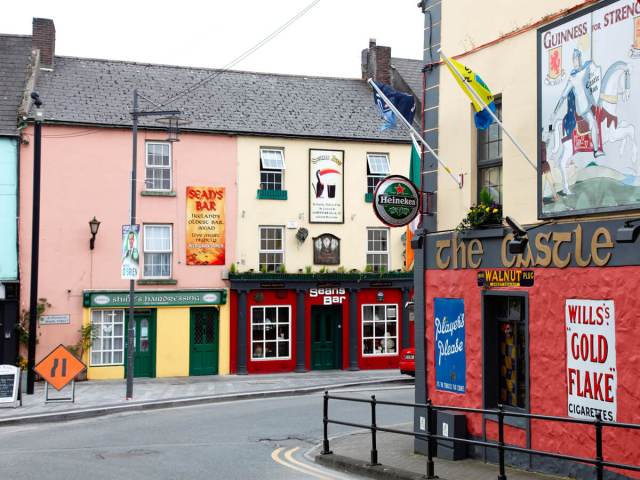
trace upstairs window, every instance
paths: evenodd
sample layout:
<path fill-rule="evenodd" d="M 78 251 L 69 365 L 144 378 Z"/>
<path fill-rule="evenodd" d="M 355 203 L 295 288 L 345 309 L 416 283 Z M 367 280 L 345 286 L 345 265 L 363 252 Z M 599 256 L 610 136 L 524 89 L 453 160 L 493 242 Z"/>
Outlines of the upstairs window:
<path fill-rule="evenodd" d="M 390 168 L 388 154 L 384 153 L 367 153 L 367 193 L 373 195 L 374 191 L 380 181 L 390 174 Z"/>
<path fill-rule="evenodd" d="M 284 227 L 276 226 L 261 226 L 259 229 L 260 240 L 259 257 L 259 265 L 260 271 L 273 272 L 277 272 L 284 263 Z"/>
<path fill-rule="evenodd" d="M 478 170 L 478 204 L 480 199 L 479 196 L 483 188 L 486 188 L 492 196 L 493 201 L 501 205 L 503 204 L 502 191 L 502 131 L 498 124 L 494 122 L 485 130 L 478 130 L 478 144 L 477 166 Z M 497 117 L 501 119 L 501 103 L 495 99 L 496 111 Z"/>
<path fill-rule="evenodd" d="M 266 148 L 260 148 L 260 190 L 284 190 L 284 172 L 285 168 L 284 153 L 284 149 Z"/>
<path fill-rule="evenodd" d="M 145 171 L 145 186 L 146 190 L 155 191 L 172 191 L 172 168 L 171 147 L 169 142 L 146 142 L 146 148 Z"/>
<path fill-rule="evenodd" d="M 385 228 L 367 228 L 367 248 L 366 261 L 367 269 L 376 272 L 384 272 L 388 271 L 389 265 L 389 244 L 388 240 L 389 234 L 389 229 Z"/>
<path fill-rule="evenodd" d="M 171 278 L 172 240 L 172 225 L 144 225 L 144 277 L 149 278 L 164 279 Z"/>

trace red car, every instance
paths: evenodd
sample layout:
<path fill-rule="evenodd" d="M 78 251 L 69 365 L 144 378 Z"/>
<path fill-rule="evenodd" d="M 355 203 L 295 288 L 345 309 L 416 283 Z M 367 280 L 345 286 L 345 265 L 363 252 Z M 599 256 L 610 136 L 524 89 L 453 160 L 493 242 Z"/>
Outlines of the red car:
<path fill-rule="evenodd" d="M 415 376 L 415 351 L 414 347 L 409 347 L 411 348 L 406 348 L 401 351 L 399 366 L 401 374 L 406 374 L 411 376 Z"/>

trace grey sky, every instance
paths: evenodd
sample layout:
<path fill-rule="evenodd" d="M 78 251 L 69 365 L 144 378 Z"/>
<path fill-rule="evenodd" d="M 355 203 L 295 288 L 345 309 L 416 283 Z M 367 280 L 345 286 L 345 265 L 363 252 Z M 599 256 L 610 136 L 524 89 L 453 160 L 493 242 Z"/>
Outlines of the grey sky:
<path fill-rule="evenodd" d="M 53 18 L 57 32 L 56 53 L 62 55 L 217 68 L 222 67 L 241 54 L 309 4 L 312 0 L 212 0 L 208 1 L 182 0 L 170 2 L 166 0 L 113 0 L 106 2 L 47 0 L 33 0 L 22 3 L 10 2 L 3 10 L 0 20 L 0 33 L 30 34 L 32 17 Z M 268 72 L 350 77 L 360 77 L 360 51 L 368 46 L 369 37 L 376 38 L 379 45 L 392 46 L 392 56 L 421 59 L 423 18 L 416 0 L 321 0 L 309 12 L 277 37 L 239 64 L 234 69 Z"/>

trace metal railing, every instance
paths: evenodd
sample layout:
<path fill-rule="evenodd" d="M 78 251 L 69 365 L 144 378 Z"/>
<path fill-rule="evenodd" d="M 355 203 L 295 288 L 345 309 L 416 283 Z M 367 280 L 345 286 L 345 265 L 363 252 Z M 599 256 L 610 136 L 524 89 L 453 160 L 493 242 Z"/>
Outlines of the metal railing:
<path fill-rule="evenodd" d="M 385 401 L 377 400 L 374 394 L 370 399 L 338 396 L 325 391 L 323 399 L 323 446 L 321 454 L 331 454 L 328 432 L 328 424 L 334 424 L 371 430 L 371 442 L 370 465 L 378 465 L 377 431 L 409 436 L 426 440 L 427 444 L 426 469 L 427 478 L 436 478 L 434 460 L 437 439 L 497 449 L 499 470 L 498 480 L 506 480 L 505 465 L 505 451 L 536 455 L 590 464 L 596 467 L 597 480 L 603 480 L 604 467 L 609 467 L 640 472 L 640 466 L 607 461 L 603 457 L 603 428 L 640 430 L 640 425 L 627 423 L 603 422 L 599 413 L 594 421 L 588 420 L 508 411 L 500 404 L 497 409 L 484 409 L 439 405 L 435 405 L 429 400 L 424 404 Z M 595 430 L 595 443 L 596 453 L 595 457 L 582 457 L 569 455 L 504 444 L 504 417 L 518 417 L 527 419 L 576 424 L 591 425 Z M 496 416 L 498 425 L 498 443 L 493 442 L 448 436 L 437 435 L 435 413 L 443 410 Z M 395 406 L 424 409 L 426 413 L 426 433 L 407 431 L 378 426 L 376 420 L 376 408 L 379 405 Z M 371 424 L 361 424 L 329 418 L 329 400 L 368 403 L 371 407 Z"/>

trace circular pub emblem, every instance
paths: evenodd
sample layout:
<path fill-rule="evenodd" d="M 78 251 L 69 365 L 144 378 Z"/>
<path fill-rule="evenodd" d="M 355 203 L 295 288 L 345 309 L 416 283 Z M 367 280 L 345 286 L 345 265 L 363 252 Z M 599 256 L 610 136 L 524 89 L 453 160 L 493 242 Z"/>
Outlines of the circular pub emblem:
<path fill-rule="evenodd" d="M 408 178 L 398 175 L 393 175 L 385 178 L 379 183 L 374 192 L 374 200 L 373 205 L 375 214 L 384 224 L 395 227 L 407 225 L 415 218 L 419 211 L 420 199 L 418 191 L 415 185 Z"/>

